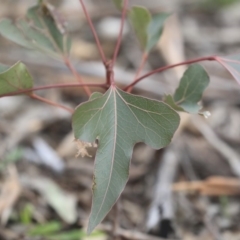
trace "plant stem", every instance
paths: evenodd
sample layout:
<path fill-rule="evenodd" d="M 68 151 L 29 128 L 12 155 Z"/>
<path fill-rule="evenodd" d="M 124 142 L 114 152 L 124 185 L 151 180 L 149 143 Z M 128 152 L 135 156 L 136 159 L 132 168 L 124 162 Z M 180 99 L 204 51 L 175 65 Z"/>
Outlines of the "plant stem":
<path fill-rule="evenodd" d="M 69 58 L 65 58 L 64 60 L 66 65 L 78 81 L 80 83 L 84 83 L 80 75 L 73 66 L 70 61 Z M 91 95 L 91 91 L 90 90 L 87 86 L 83 86 L 84 90 L 89 97 Z"/>
<path fill-rule="evenodd" d="M 133 82 L 124 88 L 125 91 L 128 91 L 128 89 L 136 84 L 142 80 L 156 73 L 159 73 L 164 71 L 178 66 L 190 64 L 203 61 L 214 61 L 216 60 L 216 56 L 211 56 L 207 57 L 204 57 L 190 60 L 186 61 L 171 65 L 168 65 L 154 70 L 146 74 L 139 78 L 138 78 Z"/>
<path fill-rule="evenodd" d="M 97 47 L 99 51 L 103 64 L 105 65 L 107 61 L 102 47 L 96 31 L 93 24 L 91 19 L 88 13 L 84 3 L 83 0 L 79 0 L 83 10 L 86 18 L 93 34 L 97 45 Z"/>
<path fill-rule="evenodd" d="M 114 76 L 113 67 L 112 60 L 110 60 L 105 64 L 106 76 L 106 85 L 108 86 L 116 84 L 114 82 Z"/>
<path fill-rule="evenodd" d="M 75 112 L 74 111 L 73 109 L 69 108 L 58 103 L 53 102 L 45 98 L 39 96 L 35 94 L 29 94 L 27 95 L 33 99 L 35 99 L 48 104 L 53 106 L 61 108 L 71 113 Z"/>
<path fill-rule="evenodd" d="M 29 92 L 42 90 L 46 89 L 59 88 L 76 87 L 81 87 L 85 86 L 94 87 L 100 87 L 105 89 L 108 86 L 104 83 L 105 84 L 89 83 L 69 83 L 67 84 L 56 84 L 43 86 L 32 88 L 21 90 L 20 90 L 13 92 L 5 94 L 0 95 L 0 99 L 1 97 L 12 96 L 23 94 L 29 93 Z"/>
<path fill-rule="evenodd" d="M 140 65 L 137 71 L 133 82 L 137 81 L 136 80 L 139 76 L 144 67 L 145 64 L 148 58 L 148 54 L 146 53 L 147 52 L 143 53 Z M 133 86 L 132 86 L 128 88 L 127 92 L 129 92 L 129 94 L 132 90 Z"/>
<path fill-rule="evenodd" d="M 123 10 L 122 11 L 121 24 L 119 33 L 115 49 L 112 60 L 112 65 L 113 67 L 115 63 L 118 55 L 122 39 L 123 31 L 124 27 L 124 23 L 127 11 L 128 4 L 128 0 L 124 0 Z"/>

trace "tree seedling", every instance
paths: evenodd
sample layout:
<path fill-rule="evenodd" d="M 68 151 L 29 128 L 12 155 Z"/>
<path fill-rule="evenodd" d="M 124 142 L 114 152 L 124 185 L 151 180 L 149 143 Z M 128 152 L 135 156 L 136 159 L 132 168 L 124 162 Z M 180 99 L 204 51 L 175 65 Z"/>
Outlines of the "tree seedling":
<path fill-rule="evenodd" d="M 139 142 L 143 142 L 155 149 L 159 149 L 168 145 L 179 125 L 180 119 L 178 112 L 182 111 L 191 113 L 208 115 L 201 112 L 201 107 L 197 104 L 201 99 L 203 92 L 209 83 L 209 78 L 204 68 L 196 63 L 203 61 L 217 61 L 229 71 L 240 84 L 240 54 L 226 57 L 210 56 L 190 60 L 176 64 L 161 67 L 141 76 L 141 72 L 150 52 L 161 36 L 165 20 L 168 18 L 169 14 L 161 13 L 153 16 L 145 7 L 135 6 L 129 8 L 127 0 L 113 0 L 117 7 L 122 12 L 121 25 L 114 53 L 111 60 L 106 59 L 99 39 L 83 0 L 79 0 L 93 34 L 104 66 L 106 70 L 106 82 L 102 84 L 92 83 L 84 83 L 81 76 L 72 65 L 70 58 L 71 40 L 66 31 L 64 22 L 54 7 L 45 1 L 41 1 L 35 6 L 28 10 L 25 18 L 13 23 L 10 19 L 2 19 L 0 23 L 0 34 L 9 40 L 23 47 L 42 52 L 55 59 L 63 62 L 77 79 L 78 83 L 57 84 L 34 87 L 33 79 L 23 63 L 19 62 L 10 67 L 0 64 L 0 97 L 13 96 L 24 94 L 32 98 L 66 110 L 73 114 L 72 119 L 72 126 L 76 140 L 83 150 L 88 146 L 95 145 L 96 139 L 98 144 L 95 160 L 95 166 L 93 178 L 93 193 L 92 208 L 88 225 L 88 233 L 91 233 L 111 209 L 118 199 L 126 184 L 129 176 L 129 167 L 134 145 Z M 124 22 L 127 18 L 135 32 L 143 53 L 142 60 L 134 80 L 122 89 L 116 86 L 114 76 L 114 67 L 121 45 Z M 131 94 L 133 87 L 139 82 L 145 80 L 153 74 L 162 72 L 180 65 L 190 65 L 184 74 L 174 95 L 166 95 L 163 102 Z M 39 96 L 35 92 L 39 90 L 54 88 L 65 88 L 68 87 L 82 87 L 89 97 L 88 101 L 80 104 L 75 110 Z M 96 92 L 92 93 L 91 87 L 99 87 L 106 90 L 104 94 Z"/>

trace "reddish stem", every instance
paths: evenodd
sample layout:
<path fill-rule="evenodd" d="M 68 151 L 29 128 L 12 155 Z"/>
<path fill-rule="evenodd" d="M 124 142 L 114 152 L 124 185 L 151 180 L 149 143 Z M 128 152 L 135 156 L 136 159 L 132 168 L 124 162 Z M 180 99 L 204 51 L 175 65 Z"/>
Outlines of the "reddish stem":
<path fill-rule="evenodd" d="M 106 60 L 105 53 L 104 55 L 103 49 L 102 47 L 96 31 L 93 24 L 91 19 L 88 13 L 84 3 L 83 0 L 79 0 L 83 10 L 86 18 L 93 34 L 99 51 L 103 64 L 105 65 L 107 61 Z"/>
<path fill-rule="evenodd" d="M 114 81 L 114 76 L 113 67 L 112 60 L 110 60 L 105 64 L 106 74 L 106 82 L 107 86 L 113 85 L 115 84 Z"/>
<path fill-rule="evenodd" d="M 57 84 L 42 86 L 28 89 L 20 90 L 13 92 L 1 95 L 0 94 L 0 98 L 3 97 L 9 96 L 13 96 L 28 93 L 33 91 L 37 91 L 46 89 L 59 88 L 76 87 L 81 87 L 85 86 L 94 87 L 100 87 L 106 89 L 107 87 L 108 86 L 104 83 L 105 84 L 89 83 L 70 83 L 66 84 Z"/>
<path fill-rule="evenodd" d="M 53 106 L 61 108 L 71 113 L 75 112 L 74 111 L 73 109 L 69 108 L 58 103 L 53 102 L 45 98 L 39 96 L 35 94 L 29 94 L 27 95 L 33 99 L 35 99 L 48 104 Z"/>
<path fill-rule="evenodd" d="M 133 82 L 124 88 L 125 91 L 128 91 L 128 89 L 135 85 L 142 80 L 156 73 L 159 73 L 172 68 L 183 65 L 186 65 L 198 62 L 205 61 L 214 61 L 216 60 L 216 56 L 210 56 L 208 57 L 204 57 L 190 60 L 186 61 L 171 65 L 168 65 L 154 70 L 146 74 L 139 78 L 138 78 Z"/>
<path fill-rule="evenodd" d="M 146 53 L 147 52 L 143 53 L 140 65 L 137 71 L 133 82 L 136 81 L 136 80 L 139 76 L 144 67 L 145 64 L 148 58 L 148 54 Z M 132 90 L 133 86 L 132 86 L 128 88 L 127 92 L 129 92 L 129 94 Z"/>
<path fill-rule="evenodd" d="M 118 55 L 122 39 L 123 31 L 124 27 L 124 23 L 127 11 L 128 4 L 128 0 L 124 0 L 123 10 L 122 11 L 121 24 L 119 33 L 115 49 L 112 60 L 112 65 L 113 67 L 115 63 Z"/>
<path fill-rule="evenodd" d="M 79 74 L 72 65 L 69 59 L 70 58 L 65 58 L 64 60 L 66 65 L 78 81 L 80 83 L 84 83 L 80 75 Z M 90 90 L 87 86 L 83 86 L 84 90 L 89 97 L 91 95 L 91 91 Z"/>

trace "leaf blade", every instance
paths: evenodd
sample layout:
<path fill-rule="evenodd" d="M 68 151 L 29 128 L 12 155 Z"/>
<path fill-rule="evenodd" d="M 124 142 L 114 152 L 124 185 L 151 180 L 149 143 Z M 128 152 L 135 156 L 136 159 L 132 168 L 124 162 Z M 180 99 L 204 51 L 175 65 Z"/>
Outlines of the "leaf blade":
<path fill-rule="evenodd" d="M 148 34 L 148 40 L 146 48 L 146 51 L 149 52 L 155 45 L 159 40 L 162 34 L 164 26 L 166 19 L 171 15 L 167 13 L 161 13 L 153 16 L 151 21 L 149 25 L 147 30 Z"/>
<path fill-rule="evenodd" d="M 203 92 L 206 88 L 210 82 L 209 77 L 207 73 L 202 66 L 198 64 L 194 64 L 189 67 L 185 72 L 175 93 L 173 98 L 175 103 L 181 107 L 187 112 L 194 113 L 198 113 L 201 108 L 198 104 L 202 97 Z"/>
<path fill-rule="evenodd" d="M 71 47 L 71 42 L 68 36 L 66 31 L 64 22 L 61 17 L 52 5 L 43 2 L 39 2 L 36 6 L 31 7 L 27 12 L 25 19 L 22 19 L 13 24 L 11 20 L 5 19 L 0 22 L 0 34 L 6 38 L 23 47 L 37 50 L 41 52 L 49 54 L 51 57 L 59 59 L 59 56 L 69 55 Z"/>
<path fill-rule="evenodd" d="M 149 25 L 151 21 L 151 15 L 149 11 L 145 8 L 140 6 L 135 6 L 133 7 L 132 7 L 128 15 L 131 23 L 133 27 L 137 37 L 140 43 L 140 46 L 145 50 L 147 46 L 148 40 L 148 35 L 147 30 Z"/>
<path fill-rule="evenodd" d="M 32 49 L 33 48 L 31 42 L 30 43 L 18 27 L 15 26 L 11 20 L 7 19 L 3 19 L 0 23 L 0 34 L 7 39 L 23 47 Z"/>
<path fill-rule="evenodd" d="M 33 81 L 31 76 L 26 67 L 23 63 L 19 62 L 17 63 L 6 70 L 4 72 L 0 73 L 0 96 L 5 94 L 9 94 L 9 93 L 18 91 L 19 90 L 31 89 L 33 86 Z"/>
<path fill-rule="evenodd" d="M 94 100 L 95 99 L 103 96 L 103 94 L 99 92 L 93 92 L 90 97 L 89 100 L 90 102 L 90 100 Z"/>
<path fill-rule="evenodd" d="M 119 197 L 125 186 L 128 179 L 130 161 L 135 143 L 139 142 L 143 142 L 157 149 L 165 146 L 170 142 L 173 135 L 179 124 L 179 117 L 177 113 L 167 105 L 162 102 L 136 96 L 126 93 L 115 87 L 111 87 L 103 96 L 82 104 L 78 107 L 73 115 L 73 129 L 75 137 L 83 141 L 94 142 L 97 138 L 99 143 L 95 161 L 92 210 L 89 218 L 88 233 L 90 233 L 102 220 L 110 210 Z"/>
<path fill-rule="evenodd" d="M 184 108 L 183 108 L 175 103 L 174 99 L 172 95 L 166 95 L 164 99 L 164 102 L 168 104 L 170 106 L 175 110 L 178 111 L 185 112 Z"/>

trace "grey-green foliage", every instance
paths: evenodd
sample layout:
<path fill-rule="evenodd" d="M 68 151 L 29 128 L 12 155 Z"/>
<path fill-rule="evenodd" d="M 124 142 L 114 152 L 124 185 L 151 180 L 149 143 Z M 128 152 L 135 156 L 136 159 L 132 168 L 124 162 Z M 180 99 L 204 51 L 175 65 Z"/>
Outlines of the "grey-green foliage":
<path fill-rule="evenodd" d="M 144 7 L 139 6 L 135 6 L 130 9 L 129 14 L 129 18 L 137 37 L 143 50 L 148 53 L 156 44 L 160 38 L 163 31 L 164 24 L 166 19 L 167 19 L 170 14 L 165 13 L 161 13 L 151 16 L 150 12 Z"/>
<path fill-rule="evenodd" d="M 142 48 L 145 50 L 147 48 L 148 40 L 148 27 L 151 21 L 151 15 L 149 11 L 146 8 L 138 6 L 133 6 L 135 7 L 132 7 L 129 13 L 129 18 L 134 30 Z"/>
<path fill-rule="evenodd" d="M 197 104 L 201 99 L 204 91 L 208 85 L 209 83 L 209 77 L 207 73 L 202 66 L 198 64 L 194 64 L 189 67 L 185 72 L 176 91 L 175 92 L 173 98 L 171 95 L 167 95 L 165 99 L 165 102 L 171 106 L 173 108 L 178 111 L 185 111 L 191 113 L 198 113 L 201 108 L 201 106 Z"/>
<path fill-rule="evenodd" d="M 39 4 L 29 9 L 26 15 L 25 19 L 21 19 L 17 22 L 13 22 L 9 19 L 5 19 L 1 20 L 0 25 L 0 34 L 6 38 L 21 46 L 31 49 L 35 49 L 50 55 L 55 58 L 60 58 L 60 56 L 69 54 L 70 48 L 70 40 L 66 32 L 64 24 L 59 15 L 54 8 L 50 5 L 46 3 L 39 3 Z"/>
<path fill-rule="evenodd" d="M 112 87 L 103 95 L 98 94 L 89 101 L 80 105 L 73 115 L 72 122 L 75 138 L 85 142 L 89 142 L 93 143 L 97 138 L 99 144 L 95 160 L 95 164 L 93 190 L 93 203 L 88 228 L 89 233 L 99 224 L 110 210 L 123 190 L 127 181 L 129 173 L 129 167 L 134 145 L 138 142 L 143 142 L 156 149 L 161 148 L 169 144 L 179 124 L 179 117 L 177 113 L 165 103 L 126 93 L 115 87 Z"/>
<path fill-rule="evenodd" d="M 159 40 L 163 31 L 164 24 L 166 20 L 170 15 L 169 13 L 162 13 L 154 15 L 153 15 L 150 23 L 147 30 L 148 36 L 148 42 L 146 48 L 147 52 L 149 52 L 155 45 Z"/>
<path fill-rule="evenodd" d="M 103 94 L 99 92 L 95 92 L 93 93 L 92 93 L 89 99 L 90 100 L 88 101 L 93 100 L 102 96 Z"/>
<path fill-rule="evenodd" d="M 9 67 L 4 66 L 4 65 L 0 67 L 0 96 L 5 94 L 9 94 L 16 91 L 30 89 L 33 87 L 33 80 L 26 67 L 23 63 L 19 62 L 9 68 Z"/>

